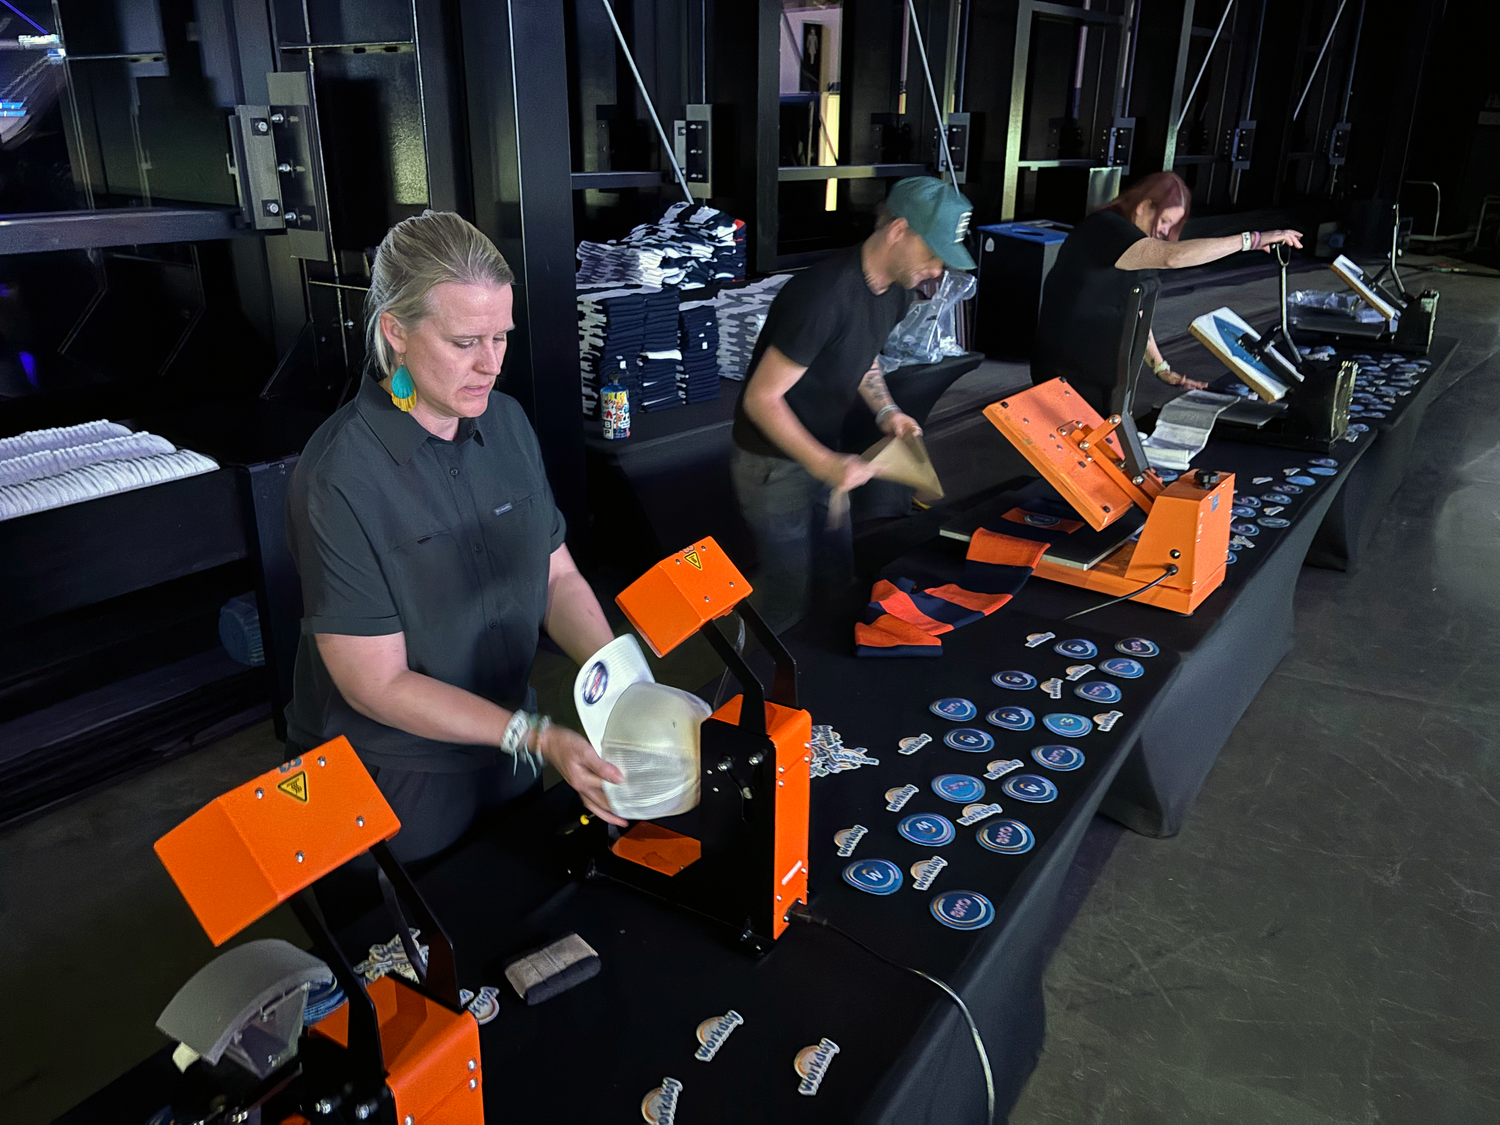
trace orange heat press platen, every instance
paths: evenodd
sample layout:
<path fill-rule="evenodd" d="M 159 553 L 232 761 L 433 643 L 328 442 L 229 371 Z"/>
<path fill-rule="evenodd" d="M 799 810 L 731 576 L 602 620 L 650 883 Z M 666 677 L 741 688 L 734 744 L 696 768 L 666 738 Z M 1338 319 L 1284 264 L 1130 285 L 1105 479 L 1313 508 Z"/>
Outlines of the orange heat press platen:
<path fill-rule="evenodd" d="M 1135 480 L 1127 476 L 1114 424 L 1103 419 L 1062 379 L 1053 379 L 985 407 L 984 414 L 1093 528 L 1102 531 L 1134 505 L 1147 512 L 1147 521 L 1137 541 L 1127 543 L 1090 569 L 1062 565 L 1044 558 L 1035 569 L 1036 576 L 1120 597 L 1138 592 L 1176 565 L 1179 572 L 1133 599 L 1187 615 L 1221 584 L 1225 573 L 1234 488 L 1233 474 L 1221 474 L 1213 486 L 1204 490 L 1186 475 L 1165 488 L 1153 472 Z"/>
<path fill-rule="evenodd" d="M 659 658 L 666 655 L 708 623 L 726 614 L 751 592 L 751 586 L 711 536 L 659 562 L 615 598 L 629 621 Z"/>
<path fill-rule="evenodd" d="M 484 1125 L 483 1093 L 478 1024 L 469 1011 L 454 1012 L 411 988 L 388 974 L 365 987 L 376 1009 L 383 1060 L 395 1104 L 396 1120 L 431 1125 Z M 311 1033 L 348 1047 L 348 1007 L 346 1003 L 310 1029 Z"/>
<path fill-rule="evenodd" d="M 785 914 L 794 901 L 808 902 L 808 840 L 810 809 L 810 765 L 811 717 L 808 711 L 765 703 L 767 734 L 775 746 L 777 775 L 775 798 L 775 838 L 771 888 L 773 925 L 771 938 L 778 938 L 788 925 Z M 739 723 L 743 696 L 736 696 L 719 709 L 711 718 L 734 726 Z"/>
<path fill-rule="evenodd" d="M 702 857 L 702 846 L 699 840 L 656 825 L 648 821 L 641 821 L 612 844 L 610 850 L 619 857 L 671 876 L 676 875 Z"/>
<path fill-rule="evenodd" d="M 313 882 L 398 831 L 400 823 L 346 738 L 340 737 L 213 800 L 154 843 L 155 851 L 216 947 Z"/>

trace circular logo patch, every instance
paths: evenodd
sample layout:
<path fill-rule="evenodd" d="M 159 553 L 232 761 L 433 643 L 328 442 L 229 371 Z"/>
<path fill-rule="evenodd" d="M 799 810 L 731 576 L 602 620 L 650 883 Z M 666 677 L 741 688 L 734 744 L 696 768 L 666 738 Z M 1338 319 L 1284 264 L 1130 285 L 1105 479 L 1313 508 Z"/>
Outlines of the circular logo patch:
<path fill-rule="evenodd" d="M 1023 516 L 1024 522 L 1031 526 L 1043 528 L 1051 528 L 1056 526 L 1060 523 L 1059 518 L 1044 514 L 1025 512 Z"/>
<path fill-rule="evenodd" d="M 1230 524 L 1230 531 L 1235 534 L 1251 537 L 1259 534 L 1259 528 L 1254 524 L 1246 522 L 1235 522 Z"/>
<path fill-rule="evenodd" d="M 1058 654 L 1066 657 L 1078 659 L 1088 659 L 1097 655 L 1098 649 L 1093 643 L 1085 639 L 1069 639 L 1057 643 L 1054 647 L 1054 651 Z"/>
<path fill-rule="evenodd" d="M 1091 681 L 1075 686 L 1074 694 L 1093 703 L 1111 704 L 1121 701 L 1122 693 L 1118 686 L 1105 681 Z"/>
<path fill-rule="evenodd" d="M 884 859 L 871 859 L 852 862 L 845 867 L 842 874 L 845 881 L 856 888 L 871 894 L 888 895 L 899 889 L 902 883 L 902 873 L 896 865 Z"/>
<path fill-rule="evenodd" d="M 1028 708 L 1016 706 L 1004 706 L 987 713 L 986 722 L 1001 728 L 1012 731 L 1024 731 L 1034 726 L 1035 722 L 1034 714 Z"/>
<path fill-rule="evenodd" d="M 1300 495 L 1303 491 L 1302 487 L 1295 483 L 1285 483 L 1279 487 L 1282 493 L 1293 495 Z"/>
<path fill-rule="evenodd" d="M 1262 527 L 1274 529 L 1278 529 L 1285 528 L 1290 526 L 1290 521 L 1280 517 L 1262 517 L 1257 521 Z"/>
<path fill-rule="evenodd" d="M 1012 670 L 994 673 L 991 680 L 996 686 L 1013 690 L 1028 690 L 1036 687 L 1038 683 L 1037 678 L 1023 671 Z"/>
<path fill-rule="evenodd" d="M 989 900 L 980 893 L 969 891 L 948 891 L 934 898 L 930 905 L 931 914 L 944 925 L 957 930 L 976 930 L 989 925 L 995 919 L 995 911 Z"/>
<path fill-rule="evenodd" d="M 1099 664 L 1099 668 L 1106 673 L 1119 678 L 1132 679 L 1141 677 L 1144 673 L 1144 668 L 1139 662 L 1130 658 L 1120 657 L 1104 660 Z"/>
<path fill-rule="evenodd" d="M 1070 713 L 1052 713 L 1043 717 L 1043 725 L 1053 733 L 1069 737 L 1080 737 L 1092 732 L 1093 722 L 1084 716 Z"/>
<path fill-rule="evenodd" d="M 1262 503 L 1261 498 L 1254 496 L 1237 497 L 1236 504 L 1247 507 L 1254 509 L 1261 507 Z"/>
<path fill-rule="evenodd" d="M 1058 792 L 1056 785 L 1046 778 L 1036 775 L 1020 774 L 1006 780 L 1002 786 L 1003 791 L 1015 799 L 1030 803 L 1047 803 L 1056 799 Z"/>
<path fill-rule="evenodd" d="M 1293 502 L 1291 496 L 1280 492 L 1272 492 L 1266 494 L 1263 498 L 1266 502 L 1275 505 L 1287 505 Z"/>
<path fill-rule="evenodd" d="M 949 731 L 944 737 L 944 743 L 951 748 L 967 752 L 980 753 L 990 751 L 995 745 L 993 737 L 984 731 L 972 728 L 959 728 Z"/>
<path fill-rule="evenodd" d="M 1236 518 L 1242 519 L 1251 518 L 1255 515 L 1255 509 L 1251 507 L 1239 504 L 1235 504 L 1231 509 L 1231 515 Z"/>
<path fill-rule="evenodd" d="M 948 844 L 955 838 L 956 830 L 953 824 L 946 818 L 937 814 L 924 813 L 911 815 L 904 818 L 897 825 L 898 833 L 907 840 L 920 845 L 937 847 Z"/>
<path fill-rule="evenodd" d="M 1006 854 L 1020 854 L 1031 850 L 1035 842 L 1034 836 L 1030 829 L 1020 822 L 1012 819 L 1001 819 L 989 823 L 980 828 L 976 834 L 976 839 L 981 846 L 991 851 Z"/>
<path fill-rule="evenodd" d="M 1329 477 L 1336 475 L 1337 471 L 1336 468 L 1321 466 L 1314 466 L 1308 469 L 1309 473 L 1320 476 Z"/>
<path fill-rule="evenodd" d="M 1310 463 L 1315 466 L 1327 468 L 1336 468 L 1339 464 L 1337 460 L 1329 457 L 1313 458 Z"/>
<path fill-rule="evenodd" d="M 598 661 L 590 669 L 584 683 L 582 694 L 585 703 L 592 705 L 598 703 L 605 693 L 607 689 L 609 677 L 608 669 L 603 661 Z"/>
<path fill-rule="evenodd" d="M 947 719 L 961 722 L 974 718 L 977 714 L 977 707 L 970 701 L 960 697 L 947 697 L 936 701 L 930 704 L 930 709 L 934 714 Z"/>
<path fill-rule="evenodd" d="M 1115 647 L 1118 652 L 1130 656 L 1145 658 L 1155 657 L 1161 651 L 1155 643 L 1143 638 L 1127 638 L 1117 642 Z"/>
<path fill-rule="evenodd" d="M 969 775 L 955 774 L 944 774 L 934 778 L 931 784 L 933 792 L 944 799 L 961 805 L 980 800 L 984 795 L 985 787 L 980 779 Z"/>
<path fill-rule="evenodd" d="M 1298 474 L 1287 479 L 1291 484 L 1305 488 L 1313 486 L 1317 484 L 1317 480 L 1313 477 L 1302 474 Z"/>
<path fill-rule="evenodd" d="M 1042 766 L 1061 772 L 1068 772 L 1078 769 L 1085 761 L 1085 755 L 1075 747 L 1061 744 L 1051 744 L 1037 747 L 1031 751 L 1032 758 Z"/>
<path fill-rule="evenodd" d="M 1238 557 L 1233 548 L 1228 551 L 1227 556 L 1226 563 L 1231 564 L 1238 562 Z"/>

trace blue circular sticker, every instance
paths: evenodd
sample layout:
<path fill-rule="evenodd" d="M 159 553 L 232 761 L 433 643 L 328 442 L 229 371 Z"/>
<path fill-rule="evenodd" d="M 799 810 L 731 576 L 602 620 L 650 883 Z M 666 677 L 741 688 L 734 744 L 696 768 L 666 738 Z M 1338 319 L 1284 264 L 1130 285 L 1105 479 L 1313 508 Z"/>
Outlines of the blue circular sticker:
<path fill-rule="evenodd" d="M 907 840 L 920 845 L 937 847 L 948 844 L 955 838 L 956 830 L 953 824 L 946 818 L 938 814 L 920 813 L 907 816 L 900 821 L 897 826 L 898 833 Z"/>
<path fill-rule="evenodd" d="M 1067 657 L 1081 659 L 1089 659 L 1097 655 L 1098 649 L 1093 643 L 1085 639 L 1070 639 L 1058 642 L 1054 647 L 1054 651 L 1058 654 Z"/>
<path fill-rule="evenodd" d="M 1263 527 L 1275 529 L 1285 528 L 1290 526 L 1290 521 L 1280 517 L 1261 517 L 1257 522 Z"/>
<path fill-rule="evenodd" d="M 1253 509 L 1261 507 L 1262 503 L 1261 498 L 1254 496 L 1245 496 L 1237 498 L 1236 503 Z"/>
<path fill-rule="evenodd" d="M 993 737 L 983 730 L 972 728 L 957 728 L 944 735 L 944 743 L 951 748 L 962 751 L 978 753 L 990 751 L 995 745 Z"/>
<path fill-rule="evenodd" d="M 1369 428 L 1368 426 L 1362 423 L 1353 423 L 1348 428 L 1349 431 L 1357 434 L 1362 434 L 1368 432 Z"/>
<path fill-rule="evenodd" d="M 1041 513 L 1022 512 L 1023 521 L 1028 525 L 1043 528 L 1049 528 L 1057 526 L 1061 521 L 1056 517 Z"/>
<path fill-rule="evenodd" d="M 934 793 L 946 800 L 956 803 L 965 804 L 977 801 L 983 797 L 986 788 L 979 778 L 968 775 L 956 774 L 943 774 L 933 779 L 931 784 Z"/>
<path fill-rule="evenodd" d="M 1038 746 L 1031 751 L 1033 759 L 1044 767 L 1061 772 L 1077 770 L 1085 761 L 1085 755 L 1074 746 L 1060 744 Z"/>
<path fill-rule="evenodd" d="M 1283 493 L 1291 495 L 1300 495 L 1304 489 L 1295 483 L 1285 483 L 1280 486 L 1280 489 Z"/>
<path fill-rule="evenodd" d="M 1158 655 L 1160 651 L 1159 646 L 1149 640 L 1142 638 L 1126 638 L 1117 642 L 1115 646 L 1116 651 L 1129 656 L 1148 658 Z"/>
<path fill-rule="evenodd" d="M 1021 854 L 1031 850 L 1035 843 L 1034 835 L 1028 827 L 1020 822 L 1012 819 L 993 820 L 980 828 L 976 834 L 976 839 L 981 846 L 991 851 L 1006 854 Z"/>
<path fill-rule="evenodd" d="M 1232 564 L 1238 562 L 1238 557 L 1233 548 L 1231 548 L 1227 553 L 1226 564 Z"/>
<path fill-rule="evenodd" d="M 1019 774 L 1008 779 L 1001 785 L 1004 792 L 1015 799 L 1030 803 L 1046 803 L 1055 800 L 1058 794 L 1057 788 L 1048 778 L 1029 774 Z"/>
<path fill-rule="evenodd" d="M 1014 731 L 1022 731 L 1032 728 L 1035 723 L 1034 714 L 1028 708 L 1017 706 L 1003 706 L 990 711 L 985 718 L 987 722 L 1003 729 Z"/>
<path fill-rule="evenodd" d="M 1231 509 L 1231 515 L 1236 518 L 1242 519 L 1251 518 L 1255 515 L 1255 509 L 1248 506 L 1236 504 Z"/>
<path fill-rule="evenodd" d="M 1115 684 L 1105 681 L 1090 681 L 1077 685 L 1074 689 L 1075 695 L 1091 702 L 1103 704 L 1111 704 L 1119 702 L 1122 697 L 1121 689 Z"/>
<path fill-rule="evenodd" d="M 1013 690 L 1028 690 L 1036 687 L 1038 683 L 1036 677 L 1023 671 L 1011 670 L 994 673 L 991 680 L 996 686 Z"/>
<path fill-rule="evenodd" d="M 853 861 L 845 867 L 842 874 L 845 881 L 856 888 L 871 894 L 882 895 L 892 894 L 899 889 L 902 883 L 901 870 L 889 861 L 881 859 L 867 859 Z"/>
<path fill-rule="evenodd" d="M 969 720 L 977 716 L 977 707 L 969 700 L 959 697 L 946 697 L 930 704 L 930 710 L 936 715 L 953 721 L 960 722 Z"/>
<path fill-rule="evenodd" d="M 1320 466 L 1314 466 L 1308 469 L 1309 473 L 1321 476 L 1330 477 L 1336 475 L 1337 469 L 1332 467 Z"/>
<path fill-rule="evenodd" d="M 1259 534 L 1259 529 L 1256 525 L 1246 522 L 1235 522 L 1230 524 L 1230 531 L 1235 534 L 1251 537 Z"/>
<path fill-rule="evenodd" d="M 1069 737 L 1080 737 L 1091 732 L 1093 728 L 1093 721 L 1083 716 L 1070 713 L 1052 713 L 1043 717 L 1043 725 L 1054 733 Z"/>
<path fill-rule="evenodd" d="M 1313 477 L 1301 474 L 1287 478 L 1291 484 L 1303 487 L 1309 487 L 1317 484 L 1317 480 Z"/>
<path fill-rule="evenodd" d="M 930 910 L 934 917 L 944 925 L 957 930 L 976 930 L 988 926 L 995 919 L 995 911 L 989 900 L 980 893 L 969 891 L 948 891 L 931 900 Z"/>
<path fill-rule="evenodd" d="M 1263 498 L 1266 502 L 1275 505 L 1287 505 L 1293 502 L 1291 496 L 1284 493 L 1276 492 L 1272 492 L 1265 495 Z"/>
<path fill-rule="evenodd" d="M 1120 657 L 1122 658 L 1111 658 L 1101 662 L 1098 667 L 1106 673 L 1118 678 L 1133 679 L 1141 677 L 1144 673 L 1144 667 L 1137 661 L 1133 659 Z"/>

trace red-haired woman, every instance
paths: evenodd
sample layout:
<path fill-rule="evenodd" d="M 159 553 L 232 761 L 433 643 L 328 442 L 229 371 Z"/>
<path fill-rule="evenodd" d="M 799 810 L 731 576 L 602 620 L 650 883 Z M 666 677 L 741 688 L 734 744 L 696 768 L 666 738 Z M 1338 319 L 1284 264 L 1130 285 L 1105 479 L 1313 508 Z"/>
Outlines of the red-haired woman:
<path fill-rule="evenodd" d="M 1278 242 L 1301 248 L 1300 231 L 1278 230 L 1178 241 L 1191 206 L 1191 194 L 1183 179 L 1170 171 L 1150 174 L 1079 224 L 1067 238 L 1046 281 L 1031 365 L 1034 383 L 1064 376 L 1101 415 L 1108 414 L 1115 383 L 1125 297 L 1142 272 L 1202 265 L 1238 252 L 1269 249 Z M 1147 359 L 1162 382 L 1187 389 L 1199 389 L 1206 385 L 1171 371 L 1152 337 L 1148 339 Z"/>

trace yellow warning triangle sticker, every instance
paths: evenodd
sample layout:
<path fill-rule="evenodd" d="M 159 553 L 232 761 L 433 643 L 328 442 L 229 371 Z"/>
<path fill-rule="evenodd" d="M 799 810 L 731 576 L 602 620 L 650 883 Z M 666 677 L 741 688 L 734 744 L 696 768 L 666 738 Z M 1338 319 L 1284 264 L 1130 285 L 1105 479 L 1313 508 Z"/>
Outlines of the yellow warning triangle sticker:
<path fill-rule="evenodd" d="M 684 559 L 691 565 L 698 570 L 702 571 L 702 564 L 697 550 L 695 549 L 685 554 Z"/>
<path fill-rule="evenodd" d="M 305 770 L 288 778 L 277 785 L 278 789 L 299 801 L 306 804 L 308 800 L 307 776 Z"/>

